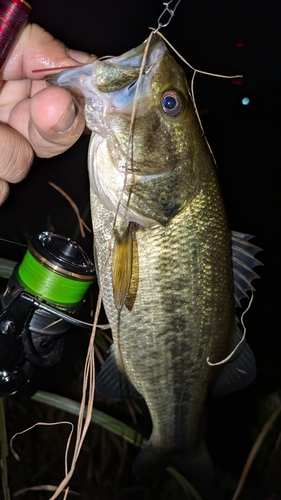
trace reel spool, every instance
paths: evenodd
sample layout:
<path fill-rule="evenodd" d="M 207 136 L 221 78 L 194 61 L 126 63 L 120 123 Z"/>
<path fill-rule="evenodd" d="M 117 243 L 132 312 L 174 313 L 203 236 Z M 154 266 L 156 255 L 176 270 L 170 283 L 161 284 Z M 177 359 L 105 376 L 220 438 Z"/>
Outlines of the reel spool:
<path fill-rule="evenodd" d="M 43 232 L 34 235 L 29 242 L 28 249 L 21 263 L 16 266 L 9 280 L 1 302 L 4 309 L 0 314 L 0 396 L 15 394 L 26 383 L 30 380 L 35 366 L 44 367 L 52 366 L 60 360 L 63 348 L 64 334 L 72 324 L 88 328 L 92 326 L 75 318 L 85 302 L 85 294 L 95 278 L 95 273 L 93 264 L 81 247 L 73 240 L 51 232 Z"/>

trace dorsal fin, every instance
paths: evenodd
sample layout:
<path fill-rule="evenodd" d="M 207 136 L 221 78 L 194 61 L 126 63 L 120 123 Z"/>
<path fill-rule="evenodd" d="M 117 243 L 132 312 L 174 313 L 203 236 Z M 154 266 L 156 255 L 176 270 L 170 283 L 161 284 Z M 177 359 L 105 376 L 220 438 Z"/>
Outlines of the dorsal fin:
<path fill-rule="evenodd" d="M 128 223 L 127 228 L 122 233 L 116 229 L 115 232 L 115 240 L 113 249 L 112 266 L 112 274 L 113 292 L 115 305 L 118 310 L 121 310 L 124 306 L 131 282 L 133 258 L 133 248 L 132 227 L 132 223 Z"/>
<path fill-rule="evenodd" d="M 256 253 L 262 250 L 262 249 L 251 243 L 249 241 L 253 236 L 246 234 L 232 231 L 231 237 L 232 247 L 232 263 L 233 269 L 234 289 L 235 307 L 241 307 L 240 299 L 248 296 L 246 292 L 249 290 L 254 289 L 251 283 L 254 279 L 259 278 L 258 274 L 252 269 L 259 265 L 263 265 L 259 260 L 254 257 Z"/>

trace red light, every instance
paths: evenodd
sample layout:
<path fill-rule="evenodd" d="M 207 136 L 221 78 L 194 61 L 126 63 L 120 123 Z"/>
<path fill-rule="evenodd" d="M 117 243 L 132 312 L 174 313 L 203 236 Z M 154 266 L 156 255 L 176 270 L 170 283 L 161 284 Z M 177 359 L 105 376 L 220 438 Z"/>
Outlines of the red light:
<path fill-rule="evenodd" d="M 243 78 L 233 78 L 231 81 L 233 85 L 242 85 L 243 83 Z"/>

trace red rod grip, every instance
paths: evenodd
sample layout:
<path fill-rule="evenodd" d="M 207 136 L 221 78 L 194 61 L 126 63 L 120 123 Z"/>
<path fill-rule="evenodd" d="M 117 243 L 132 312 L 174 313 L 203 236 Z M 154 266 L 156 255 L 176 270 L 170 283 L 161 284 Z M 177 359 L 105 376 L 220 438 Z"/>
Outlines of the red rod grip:
<path fill-rule="evenodd" d="M 2 67 L 6 60 L 21 30 L 27 21 L 29 15 L 31 11 L 31 6 L 27 2 L 19 0 L 0 0 L 0 68 Z"/>

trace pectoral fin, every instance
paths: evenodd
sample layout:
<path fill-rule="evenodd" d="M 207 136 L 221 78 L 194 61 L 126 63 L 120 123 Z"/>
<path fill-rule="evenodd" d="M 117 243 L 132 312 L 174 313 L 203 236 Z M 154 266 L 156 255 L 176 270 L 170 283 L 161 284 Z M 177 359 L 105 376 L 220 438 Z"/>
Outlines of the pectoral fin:
<path fill-rule="evenodd" d="M 112 345 L 110 349 L 110 353 L 104 364 L 103 364 L 99 373 L 96 380 L 96 389 L 97 393 L 106 398 L 117 401 L 121 401 L 127 399 L 138 399 L 142 397 L 131 382 L 128 379 L 124 373 L 120 369 L 117 364 L 114 352 L 114 345 Z"/>
<path fill-rule="evenodd" d="M 212 390 L 212 396 L 219 396 L 226 395 L 249 385 L 255 379 L 256 371 L 255 359 L 252 351 L 245 340 L 239 347 L 230 360 L 224 364 L 219 376 Z M 242 335 L 237 325 L 233 344 L 230 348 L 230 352 L 235 348 L 242 338 Z"/>

